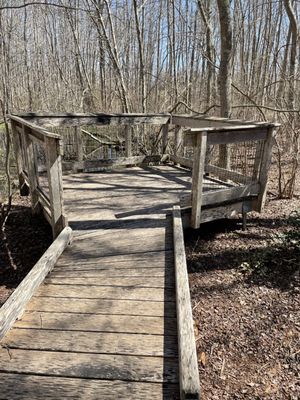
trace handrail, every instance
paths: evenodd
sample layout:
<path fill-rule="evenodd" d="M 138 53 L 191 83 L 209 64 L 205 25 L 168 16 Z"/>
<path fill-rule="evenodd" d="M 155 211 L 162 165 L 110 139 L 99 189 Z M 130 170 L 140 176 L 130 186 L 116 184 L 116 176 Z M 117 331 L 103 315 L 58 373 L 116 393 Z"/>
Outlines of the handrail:
<path fill-rule="evenodd" d="M 24 119 L 19 117 L 19 116 L 14 115 L 10 114 L 12 115 L 7 115 L 10 120 L 10 121 L 14 121 L 22 126 L 25 126 L 32 129 L 32 135 L 37 139 L 43 141 L 44 139 L 42 138 L 46 137 L 60 139 L 61 135 L 50 132 L 34 124 L 29 122 Z M 37 135 L 34 134 L 37 133 Z"/>

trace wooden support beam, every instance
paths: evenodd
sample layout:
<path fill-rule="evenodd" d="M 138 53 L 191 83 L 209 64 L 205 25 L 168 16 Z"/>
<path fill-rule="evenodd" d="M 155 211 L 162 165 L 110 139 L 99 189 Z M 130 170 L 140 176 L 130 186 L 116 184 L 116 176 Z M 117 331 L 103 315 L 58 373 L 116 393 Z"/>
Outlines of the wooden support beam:
<path fill-rule="evenodd" d="M 210 173 L 218 177 L 223 180 L 230 180 L 237 183 L 246 184 L 253 182 L 253 179 L 237 172 L 229 170 L 213 165 L 206 165 L 205 168 L 205 172 Z"/>
<path fill-rule="evenodd" d="M 32 211 L 35 215 L 40 212 L 39 197 L 37 189 L 38 187 L 38 174 L 36 157 L 33 143 L 32 139 L 30 135 L 31 130 L 28 126 L 24 126 L 24 134 L 26 150 L 27 158 L 27 167 L 28 179 L 30 191 Z"/>
<path fill-rule="evenodd" d="M 64 126 L 66 127 L 88 125 L 138 125 L 142 124 L 159 125 L 167 123 L 170 119 L 170 114 L 133 114 L 129 113 L 125 114 L 120 113 L 112 114 L 99 113 L 75 114 L 70 113 L 46 115 L 33 113 L 18 114 L 17 116 L 12 115 L 11 118 L 18 118 L 22 120 L 26 120 L 26 123 L 33 123 L 38 125 L 41 127 L 55 127 Z"/>
<path fill-rule="evenodd" d="M 132 128 L 128 126 L 126 126 L 125 129 L 125 156 L 127 157 L 131 157 L 132 155 Z"/>
<path fill-rule="evenodd" d="M 170 160 L 177 164 L 178 164 L 191 169 L 193 168 L 193 160 L 185 157 L 182 157 L 174 155 L 170 155 Z"/>
<path fill-rule="evenodd" d="M 171 119 L 171 123 L 175 125 L 179 125 L 184 127 L 195 128 L 204 131 L 207 127 L 209 130 L 220 129 L 226 129 L 231 128 L 230 125 L 233 127 L 239 127 L 242 129 L 247 126 L 264 128 L 268 128 L 277 125 L 269 122 L 264 122 L 248 121 L 233 119 L 214 117 L 208 117 L 205 115 L 196 116 L 186 114 L 188 115 L 172 115 Z"/>
<path fill-rule="evenodd" d="M 30 128 L 30 135 L 41 141 L 44 141 L 44 138 L 47 137 L 56 138 L 60 138 L 60 135 L 48 131 L 34 124 L 33 122 L 38 123 L 37 121 L 30 122 L 27 120 L 15 115 L 9 115 L 10 120 L 13 121 L 22 128 L 24 126 Z"/>
<path fill-rule="evenodd" d="M 86 171 L 94 172 L 103 170 L 103 168 L 113 167 L 117 167 L 135 165 L 164 162 L 168 160 L 169 156 L 167 155 L 152 155 L 150 156 L 142 156 L 122 157 L 114 159 L 90 160 L 86 160 L 80 163 L 74 163 L 73 168 L 74 171 L 83 171 L 88 172 Z"/>
<path fill-rule="evenodd" d="M 267 190 L 268 172 L 271 164 L 272 154 L 272 150 L 274 139 L 275 132 L 275 128 L 269 128 L 266 139 L 264 143 L 261 159 L 261 163 L 259 173 L 259 179 L 260 189 L 258 197 L 257 202 L 256 210 L 260 212 L 262 211 L 266 198 Z"/>
<path fill-rule="evenodd" d="M 182 137 L 182 127 L 178 125 L 176 125 L 175 128 L 175 146 L 174 155 L 177 156 L 181 156 L 183 152 L 182 151 L 182 144 L 183 146 Z"/>
<path fill-rule="evenodd" d="M 189 285 L 186 260 L 184 241 L 181 214 L 179 206 L 173 206 L 173 227 L 174 249 L 175 269 L 176 291 L 177 324 L 178 342 L 179 364 L 180 396 L 181 400 L 196 399 L 200 399 L 200 385 L 196 349 L 193 324 L 193 318 L 190 297 Z"/>
<path fill-rule="evenodd" d="M 29 193 L 29 188 L 26 182 L 23 172 L 24 169 L 23 164 L 24 163 L 22 155 L 21 142 L 21 138 L 19 133 L 17 129 L 16 130 L 16 125 L 12 120 L 11 122 L 12 138 L 15 156 L 17 170 L 19 182 L 19 188 L 21 197 L 22 196 L 27 196 Z"/>
<path fill-rule="evenodd" d="M 201 132 L 197 134 L 196 141 L 196 145 L 194 148 L 194 155 L 192 177 L 192 204 L 191 227 L 197 229 L 200 227 L 201 215 L 202 195 L 203 187 L 203 180 L 205 160 L 207 140 L 207 132 Z"/>
<path fill-rule="evenodd" d="M 208 135 L 207 144 L 208 145 L 224 144 L 237 143 L 251 141 L 265 140 L 267 136 L 268 129 L 259 127 L 243 127 L 245 128 L 236 127 L 230 126 L 232 127 L 226 127 L 221 130 L 216 128 L 204 129 L 203 132 L 206 131 Z M 196 136 L 199 130 L 190 130 L 190 132 L 185 134 L 184 141 L 184 146 L 193 146 L 196 140 Z"/>
<path fill-rule="evenodd" d="M 168 136 L 169 124 L 164 124 L 162 128 L 162 154 L 166 154 L 166 150 L 168 145 Z"/>
<path fill-rule="evenodd" d="M 76 157 L 77 161 L 81 162 L 83 159 L 83 154 L 84 156 L 83 150 L 83 146 L 82 133 L 80 127 L 75 127 L 74 130 L 75 141 L 76 153 Z"/>
<path fill-rule="evenodd" d="M 251 197 L 257 197 L 259 193 L 260 187 L 259 183 L 252 183 L 247 185 L 239 186 L 233 186 L 226 189 L 223 188 L 219 190 L 205 192 L 202 194 L 201 205 L 204 206 L 216 204 L 221 204 L 227 202 L 237 201 Z M 185 205 L 190 207 L 193 206 L 192 200 L 190 195 L 182 195 L 181 198 Z"/>
<path fill-rule="evenodd" d="M 66 225 L 66 218 L 64 214 L 63 199 L 62 171 L 60 149 L 60 140 L 46 137 L 45 139 L 45 143 L 46 163 L 48 179 L 49 189 L 49 195 L 51 211 L 53 237 L 56 238 Z"/>
<path fill-rule="evenodd" d="M 22 281 L 8 299 L 2 306 L 0 309 L 0 341 L 13 325 L 16 320 L 21 317 L 29 301 L 45 278 L 54 266 L 63 251 L 71 240 L 72 231 L 70 227 L 66 227 L 39 260 L 32 269 Z"/>

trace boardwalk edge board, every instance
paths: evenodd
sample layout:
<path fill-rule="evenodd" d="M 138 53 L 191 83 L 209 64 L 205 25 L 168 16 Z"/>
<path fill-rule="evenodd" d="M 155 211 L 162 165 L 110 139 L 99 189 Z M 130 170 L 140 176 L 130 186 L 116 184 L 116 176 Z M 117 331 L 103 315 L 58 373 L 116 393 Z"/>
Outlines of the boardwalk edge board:
<path fill-rule="evenodd" d="M 175 265 L 176 292 L 177 325 L 178 341 L 179 363 L 179 370 L 180 390 L 181 400 L 194 399 L 200 399 L 200 386 L 196 348 L 193 325 L 193 320 L 188 278 L 184 241 L 180 207 L 175 205 L 173 208 L 173 226 Z"/>
<path fill-rule="evenodd" d="M 51 271 L 59 257 L 70 242 L 72 237 L 72 230 L 69 226 L 63 229 L 63 230 L 27 275 L 17 287 L 10 297 L 7 300 L 0 309 L 0 341 L 13 325 L 16 320 L 21 317 L 29 301 L 32 297 L 49 272 Z"/>

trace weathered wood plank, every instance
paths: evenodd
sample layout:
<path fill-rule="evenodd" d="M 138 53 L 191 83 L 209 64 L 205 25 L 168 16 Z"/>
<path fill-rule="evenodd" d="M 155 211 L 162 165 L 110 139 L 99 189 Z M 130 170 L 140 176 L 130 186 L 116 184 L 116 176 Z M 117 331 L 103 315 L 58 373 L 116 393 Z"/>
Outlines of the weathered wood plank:
<path fill-rule="evenodd" d="M 170 155 L 170 160 L 177 164 L 179 164 L 185 167 L 193 169 L 193 160 L 191 159 L 185 158 L 187 157 L 183 157 L 176 155 Z"/>
<path fill-rule="evenodd" d="M 150 163 L 157 163 L 166 161 L 169 157 L 166 155 L 151 155 L 147 156 L 135 156 L 121 157 L 114 159 L 90 160 L 86 160 L 82 162 L 75 162 L 73 165 L 73 170 L 76 171 L 93 172 L 100 171 L 104 168 L 111 167 L 127 166 L 131 165 L 142 164 L 146 165 Z"/>
<path fill-rule="evenodd" d="M 23 173 L 24 167 L 24 161 L 22 156 L 21 141 L 20 134 L 17 129 L 16 125 L 14 121 L 11 121 L 12 137 L 13 145 L 15 156 L 17 170 L 19 182 L 19 188 L 21 197 L 22 196 L 27 196 L 29 193 L 25 178 Z"/>
<path fill-rule="evenodd" d="M 165 154 L 167 152 L 168 140 L 168 134 L 169 126 L 168 124 L 164 124 L 162 127 L 162 154 Z"/>
<path fill-rule="evenodd" d="M 166 382 L 177 383 L 178 377 L 176 365 L 172 359 L 157 357 L 149 357 L 120 355 L 94 354 L 55 352 L 19 350 L 17 349 L 10 350 L 10 354 L 6 349 L 0 347 L 1 371 L 6 372 L 37 374 L 52 376 L 73 377 L 95 379 L 107 379 L 152 382 Z"/>
<path fill-rule="evenodd" d="M 101 394 L 101 398 L 107 400 L 129 400 L 162 400 L 166 399 L 171 400 L 179 400 L 179 392 L 177 384 L 148 383 L 113 380 L 101 380 L 55 377 L 21 374 L 0 373 L 0 380 L 2 384 L 1 393 L 1 397 L 5 399 L 24 400 L 30 398 L 36 400 L 41 400 L 48 399 L 57 400 L 58 392 L 60 398 L 65 399 L 70 398 L 84 400 L 99 400 L 99 394 Z"/>
<path fill-rule="evenodd" d="M 167 123 L 170 118 L 170 114 L 140 114 L 136 113 L 118 114 L 93 113 L 81 114 L 74 114 L 70 113 L 62 114 L 49 114 L 51 115 L 32 113 L 27 113 L 23 114 L 18 114 L 18 117 L 14 116 L 11 117 L 25 120 L 43 127 L 77 126 L 88 125 L 137 125 L 142 124 L 161 125 Z"/>
<path fill-rule="evenodd" d="M 31 270 L 0 309 L 0 341 L 6 333 L 13 325 L 17 318 L 20 318 L 27 304 L 54 265 L 61 254 L 70 241 L 72 232 L 71 228 L 67 227 L 61 233 Z"/>
<path fill-rule="evenodd" d="M 99 269 L 96 265 L 90 264 L 81 268 L 79 266 L 72 268 L 72 266 L 58 267 L 57 266 L 50 276 L 52 278 L 71 278 L 75 277 L 82 278 L 92 278 L 101 279 L 106 278 L 108 279 L 116 277 L 121 278 L 142 277 L 146 279 L 151 278 L 151 277 L 164 279 L 172 282 L 173 276 L 173 268 L 156 267 L 140 268 L 120 268 L 117 264 L 115 269 L 110 267 Z"/>
<path fill-rule="evenodd" d="M 214 205 L 218 205 L 227 202 L 236 200 L 237 201 L 241 199 L 247 199 L 247 197 L 255 197 L 258 195 L 260 186 L 258 183 L 252 183 L 250 184 L 241 186 L 237 186 L 212 192 L 204 192 L 202 196 L 202 206 Z M 192 196 L 188 195 L 181 196 L 180 204 L 184 207 L 190 207 L 192 203 L 191 202 L 191 197 Z"/>
<path fill-rule="evenodd" d="M 51 138 L 45 137 L 45 146 L 46 160 L 47 172 L 49 188 L 49 195 L 51 210 L 52 226 L 53 236 L 55 239 L 67 224 L 66 219 L 64 212 L 63 196 L 62 171 L 60 149 L 60 145 L 59 140 Z"/>
<path fill-rule="evenodd" d="M 154 288 L 173 288 L 174 280 L 173 283 L 170 279 L 167 281 L 162 277 L 148 277 L 147 279 L 144 277 L 109 277 L 105 276 L 99 277 L 95 276 L 89 277 L 54 277 L 50 276 L 45 279 L 45 284 L 66 285 L 83 285 L 106 286 L 110 286 L 127 287 L 131 286 L 135 287 Z"/>
<path fill-rule="evenodd" d="M 2 344 L 12 349 L 19 349 L 74 352 L 112 354 L 127 355 L 169 357 L 177 357 L 177 337 L 173 336 L 142 334 L 135 334 L 99 332 L 65 331 L 59 330 L 59 331 L 43 329 L 12 329 Z"/>
<path fill-rule="evenodd" d="M 55 274 L 57 270 L 62 270 L 70 268 L 75 270 L 78 268 L 82 270 L 94 269 L 105 270 L 109 268 L 112 272 L 115 270 L 119 273 L 118 271 L 124 269 L 124 270 L 133 268 L 136 269 L 142 268 L 146 269 L 151 268 L 162 268 L 166 269 L 173 268 L 173 250 L 163 251 L 165 250 L 140 253 L 133 253 L 109 256 L 99 255 L 98 257 L 88 258 L 85 255 L 75 254 L 71 251 L 65 251 L 63 255 L 59 259 L 56 264 L 53 274 Z"/>
<path fill-rule="evenodd" d="M 245 142 L 250 141 L 254 141 L 265 140 L 267 133 L 267 128 L 263 128 L 254 126 L 248 126 L 242 127 L 234 126 L 227 126 L 223 128 L 210 128 L 198 130 L 192 130 L 188 133 L 185 133 L 184 140 L 184 146 L 193 146 L 196 140 L 196 136 L 203 131 L 207 131 L 207 145 L 225 144 Z"/>
<path fill-rule="evenodd" d="M 174 206 L 173 213 L 174 252 L 175 258 L 176 296 L 177 322 L 179 361 L 179 371 L 180 383 L 181 399 L 200 399 L 200 387 L 196 347 L 195 342 L 193 324 L 193 319 L 190 296 L 189 285 L 186 261 L 181 214 L 179 206 Z"/>
<path fill-rule="evenodd" d="M 61 135 L 53 133 L 52 133 L 42 128 L 40 124 L 36 125 L 37 121 L 30 121 L 30 122 L 23 118 L 17 115 L 9 115 L 10 120 L 22 127 L 23 126 L 27 126 L 30 130 L 30 135 L 41 141 L 44 141 L 45 136 L 46 137 L 59 139 Z"/>
<path fill-rule="evenodd" d="M 249 126 L 254 128 L 259 127 L 266 128 L 277 125 L 269 122 L 246 121 L 242 120 L 225 118 L 215 117 L 209 117 L 205 115 L 198 116 L 185 114 L 186 115 L 172 115 L 171 120 L 171 124 L 187 127 L 193 128 L 197 129 L 198 127 L 202 131 L 209 127 L 210 130 L 219 129 L 227 129 L 229 124 L 232 124 L 233 127 L 241 128 Z"/>
<path fill-rule="evenodd" d="M 79 127 L 75 127 L 74 130 L 75 141 L 76 155 L 77 161 L 80 162 L 83 160 L 84 155 L 83 146 L 82 133 Z"/>
<path fill-rule="evenodd" d="M 166 238 L 166 244 L 164 241 L 162 236 L 147 235 L 144 230 L 141 237 L 131 235 L 126 238 L 119 237 L 117 241 L 113 240 L 118 236 L 111 237 L 110 235 L 103 237 L 101 235 L 93 234 L 85 236 L 84 239 L 77 239 L 73 244 L 70 250 L 71 256 L 76 255 L 83 255 L 87 258 L 92 259 L 99 256 L 119 255 L 124 254 L 151 252 L 149 251 L 171 250 L 173 247 L 171 240 L 169 240 L 171 234 L 168 234 L 169 238 Z M 138 238 L 136 242 L 133 239 Z M 67 253 L 64 255 L 67 257 Z"/>
<path fill-rule="evenodd" d="M 129 126 L 125 127 L 125 155 L 128 159 L 128 157 L 132 157 L 132 130 Z"/>
<path fill-rule="evenodd" d="M 266 139 L 264 143 L 260 167 L 259 171 L 259 175 L 258 179 L 260 184 L 260 190 L 258 196 L 256 208 L 257 211 L 261 212 L 263 208 L 265 202 L 267 191 L 268 174 L 271 163 L 272 155 L 272 149 L 274 140 L 275 130 L 274 128 L 269 128 Z"/>
<path fill-rule="evenodd" d="M 27 307 L 27 311 L 67 313 L 101 314 L 114 315 L 127 315 L 165 317 L 176 317 L 175 310 L 175 302 L 148 301 L 120 300 L 92 299 L 61 298 L 51 297 L 33 297 Z"/>
<path fill-rule="evenodd" d="M 206 165 L 205 168 L 205 172 L 213 174 L 221 179 L 225 180 L 231 180 L 234 182 L 244 184 L 248 184 L 254 181 L 253 178 L 244 175 L 234 171 L 229 170 L 213 165 Z"/>
<path fill-rule="evenodd" d="M 203 223 L 226 218 L 230 218 L 242 213 L 245 209 L 247 213 L 254 210 L 253 203 L 254 202 L 245 200 L 243 201 L 239 201 L 232 204 L 225 205 L 221 205 L 205 209 L 205 208 L 201 210 L 201 224 Z M 187 206 L 187 203 L 181 201 L 181 208 L 186 208 L 184 207 L 190 208 L 191 206 Z M 188 222 L 185 227 L 189 227 L 190 225 Z"/>
<path fill-rule="evenodd" d="M 154 288 L 151 289 L 132 286 L 124 287 L 105 287 L 82 285 L 53 285 L 49 284 L 44 286 L 37 292 L 36 296 L 49 297 L 64 297 L 83 298 L 87 299 L 91 298 L 98 299 L 141 300 L 166 301 L 174 301 L 175 299 L 173 290 Z"/>
<path fill-rule="evenodd" d="M 260 186 L 256 182 L 251 184 L 224 189 L 214 192 L 209 192 L 203 193 L 202 200 L 202 205 L 220 204 L 227 201 L 236 200 L 253 196 L 257 196 L 259 192 Z"/>
<path fill-rule="evenodd" d="M 38 174 L 37 170 L 36 157 L 35 158 L 33 143 L 29 135 L 30 131 L 25 125 L 23 133 L 25 140 L 25 149 L 27 156 L 27 166 L 28 180 L 30 189 L 31 205 L 33 214 L 37 214 L 40 210 L 39 203 L 39 198 L 37 190 L 38 184 Z"/>
<path fill-rule="evenodd" d="M 206 131 L 198 134 L 196 140 L 194 151 L 194 155 L 192 177 L 192 203 L 191 226 L 192 228 L 196 229 L 200 227 L 201 213 L 202 200 L 203 192 L 203 180 L 205 160 L 207 139 Z"/>
<path fill-rule="evenodd" d="M 69 313 L 26 312 L 20 320 L 16 322 L 15 327 L 22 328 L 48 329 L 65 330 L 86 331 L 103 332 L 107 332 L 152 334 L 156 334 L 160 335 L 165 334 L 176 335 L 176 321 L 173 317 L 165 319 L 161 317 L 126 315 L 116 315 Z"/>

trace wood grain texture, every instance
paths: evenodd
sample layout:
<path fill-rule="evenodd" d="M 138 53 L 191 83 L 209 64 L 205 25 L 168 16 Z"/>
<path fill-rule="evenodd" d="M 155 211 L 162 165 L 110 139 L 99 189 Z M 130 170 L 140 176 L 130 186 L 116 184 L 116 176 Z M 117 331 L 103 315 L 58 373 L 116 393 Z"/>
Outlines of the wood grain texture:
<path fill-rule="evenodd" d="M 0 348 L 1 368 L 1 372 L 37 374 L 52 376 L 75 377 L 89 379 L 104 379 L 124 380 L 146 382 L 165 382 L 176 383 L 178 379 L 177 365 L 170 358 L 136 356 L 122 355 L 74 353 L 39 351 L 35 350 L 33 351 L 13 349 L 9 352 L 4 348 Z"/>
<path fill-rule="evenodd" d="M 270 128 L 267 135 L 266 139 L 264 143 L 261 162 L 258 179 L 260 184 L 260 190 L 258 196 L 256 208 L 257 211 L 261 212 L 263 208 L 265 202 L 267 191 L 268 174 L 271 163 L 272 155 L 272 149 L 274 140 L 275 130 L 274 128 Z"/>
<path fill-rule="evenodd" d="M 196 143 L 194 149 L 194 155 L 192 177 L 192 203 L 191 226 L 192 228 L 196 229 L 200 227 L 201 215 L 201 211 L 203 191 L 203 180 L 206 150 L 207 136 L 206 132 L 197 134 Z"/>
<path fill-rule="evenodd" d="M 108 286 L 109 287 L 113 286 L 122 287 L 130 287 L 157 288 L 167 288 L 172 289 L 174 286 L 174 282 L 164 280 L 163 277 L 150 277 L 146 280 L 145 277 L 112 277 L 104 277 L 100 278 L 94 275 L 90 277 L 55 277 L 49 277 L 45 280 L 45 284 L 66 285 Z"/>
<path fill-rule="evenodd" d="M 124 300 L 86 299 L 44 297 L 33 297 L 27 307 L 27 311 L 53 312 L 62 313 L 80 313 L 91 314 L 124 315 L 149 316 L 164 317 L 165 314 L 168 317 L 176 317 L 175 306 L 175 302 L 146 301 Z"/>
<path fill-rule="evenodd" d="M 125 114 L 119 113 L 110 114 L 104 113 L 84 113 L 86 114 L 72 113 L 39 114 L 37 113 L 21 113 L 16 116 L 14 115 L 10 116 L 11 118 L 22 122 L 24 121 L 28 124 L 37 124 L 42 127 L 48 127 L 48 128 L 61 126 L 68 127 L 72 126 L 93 125 L 137 125 L 144 124 L 159 125 L 167 123 L 170 118 L 170 114 L 147 114 L 129 113 Z"/>
<path fill-rule="evenodd" d="M 58 139 L 45 137 L 45 142 L 46 162 L 48 182 L 49 186 L 49 194 L 51 214 L 51 223 L 52 227 L 53 237 L 56 238 L 66 225 L 66 217 L 64 212 L 63 195 L 62 170 L 60 150 L 60 144 Z"/>
<path fill-rule="evenodd" d="M 180 207 L 174 205 L 173 214 L 173 228 L 174 238 L 175 260 L 176 294 L 177 322 L 179 361 L 179 367 L 180 383 L 181 399 L 200 399 L 200 387 L 196 347 L 195 342 L 193 324 L 193 319 L 190 296 L 187 268 L 182 225 Z"/>
<path fill-rule="evenodd" d="M 15 327 L 24 328 L 68 330 L 103 332 L 136 333 L 166 335 L 176 335 L 176 320 L 173 318 L 167 318 L 147 316 L 138 316 L 130 315 L 130 310 L 128 315 L 112 315 L 72 313 L 38 312 L 27 312 L 23 315 L 22 319 L 16 322 Z"/>
<path fill-rule="evenodd" d="M 90 285 L 63 285 L 65 284 L 58 285 L 46 284 L 37 291 L 36 296 L 45 297 L 73 298 L 96 299 L 140 300 L 147 301 L 175 301 L 174 293 L 172 289 L 150 288 L 152 289 L 146 288 L 136 287 L 132 285 L 125 287 L 111 286 L 113 287 L 102 287 Z"/>
<path fill-rule="evenodd" d="M 12 349 L 19 349 L 72 352 L 91 353 L 130 355 L 142 356 L 177 357 L 177 336 L 171 336 L 144 334 L 134 334 L 102 332 L 67 331 L 59 330 L 35 329 L 13 329 L 8 337 L 2 344 Z"/>
<path fill-rule="evenodd" d="M 107 400 L 129 400 L 179 400 L 178 388 L 177 384 L 148 383 L 114 380 L 101 380 L 73 378 L 65 378 L 49 376 L 43 376 L 19 374 L 17 385 L 16 382 L 16 374 L 6 373 L 0 373 L 0 380 L 2 384 L 0 397 L 1 399 L 28 400 L 29 396 L 31 400 L 42 400 L 46 399 L 57 400 L 58 396 L 62 399 L 99 400 L 99 398 Z"/>

